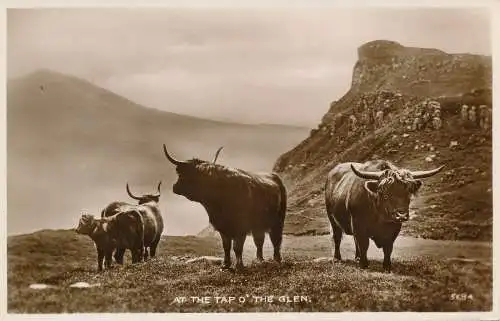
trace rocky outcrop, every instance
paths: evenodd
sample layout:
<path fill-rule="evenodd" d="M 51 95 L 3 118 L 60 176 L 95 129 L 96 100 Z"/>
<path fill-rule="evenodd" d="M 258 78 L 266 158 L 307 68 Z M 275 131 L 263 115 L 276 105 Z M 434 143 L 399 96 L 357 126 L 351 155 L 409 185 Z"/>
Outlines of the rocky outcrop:
<path fill-rule="evenodd" d="M 292 150 L 280 156 L 273 169 L 283 176 L 287 185 L 289 197 L 289 213 L 285 222 L 285 232 L 292 234 L 320 234 L 328 232 L 328 224 L 324 210 L 323 184 L 328 171 L 340 162 L 349 161 L 363 162 L 370 159 L 385 158 L 400 166 L 415 168 L 427 168 L 444 162 L 450 170 L 470 165 L 484 175 L 475 181 L 474 185 L 451 191 L 444 205 L 433 208 L 427 207 L 425 202 L 416 202 L 418 218 L 425 213 L 427 221 L 419 224 L 418 219 L 403 232 L 420 236 L 438 238 L 474 238 L 487 239 L 492 236 L 487 223 L 479 228 L 473 223 L 455 222 L 460 220 L 454 215 L 462 215 L 476 208 L 474 222 L 488 221 L 492 214 L 491 195 L 484 193 L 491 185 L 491 57 L 466 54 L 449 54 L 439 50 L 405 47 L 396 42 L 379 40 L 364 44 L 358 50 L 358 60 L 353 70 L 352 87 L 345 95 L 333 103 L 316 128 L 311 131 L 309 136 Z M 421 193 L 428 199 L 451 187 L 446 184 L 437 184 L 439 177 L 428 181 Z M 457 181 L 472 181 L 474 173 L 456 172 L 452 174 Z M 482 201 L 479 209 L 465 198 L 459 193 L 466 193 Z M 464 115 L 462 109 L 463 104 L 474 107 L 475 113 Z M 462 234 L 455 230 L 455 225 L 464 223 L 464 230 L 476 231 Z M 443 212 L 449 216 L 450 227 L 443 226 Z M 453 141 L 461 147 L 450 147 Z M 480 153 L 481 157 L 473 156 L 474 152 Z M 431 224 L 434 215 L 436 225 Z"/>
<path fill-rule="evenodd" d="M 467 54 L 450 54 L 434 49 L 405 47 L 396 42 L 377 40 L 362 45 L 358 50 L 358 60 L 354 68 L 351 87 L 353 91 L 376 91 L 385 90 L 418 96 L 422 95 L 427 97 L 452 96 L 459 95 L 477 88 L 491 88 L 492 71 L 491 67 L 492 62 L 490 57 Z"/>

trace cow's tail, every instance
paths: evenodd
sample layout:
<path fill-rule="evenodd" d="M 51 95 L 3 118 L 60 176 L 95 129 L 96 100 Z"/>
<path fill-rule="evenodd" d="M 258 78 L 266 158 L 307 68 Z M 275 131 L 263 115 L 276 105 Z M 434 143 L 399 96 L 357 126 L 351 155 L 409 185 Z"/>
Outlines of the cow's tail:
<path fill-rule="evenodd" d="M 144 254 L 144 232 L 145 234 L 144 227 L 144 221 L 143 217 L 139 211 L 137 210 L 132 210 L 129 212 L 133 215 L 134 219 L 135 225 L 138 241 L 137 248 L 139 256 L 139 257 L 140 262 L 143 258 Z"/>
<path fill-rule="evenodd" d="M 278 213 L 280 219 L 280 223 L 284 225 L 284 222 L 287 210 L 287 191 L 285 186 L 282 180 L 279 175 L 273 173 L 273 177 L 279 188 L 280 192 L 280 201 Z"/>

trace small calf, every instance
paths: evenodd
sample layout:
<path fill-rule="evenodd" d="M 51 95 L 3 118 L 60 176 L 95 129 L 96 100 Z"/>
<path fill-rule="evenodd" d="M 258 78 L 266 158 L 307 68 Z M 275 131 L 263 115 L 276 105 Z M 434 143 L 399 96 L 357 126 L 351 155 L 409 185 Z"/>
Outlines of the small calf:
<path fill-rule="evenodd" d="M 103 259 L 105 259 L 104 263 L 106 268 L 109 269 L 111 265 L 113 251 L 119 248 L 130 249 L 132 253 L 132 263 L 140 262 L 143 258 L 144 244 L 144 224 L 143 219 L 140 213 L 134 210 L 131 210 L 118 213 L 108 217 L 100 218 L 87 214 L 82 214 L 76 232 L 80 234 L 87 235 L 94 241 L 97 251 L 97 256 L 98 270 L 102 272 L 103 266 Z"/>

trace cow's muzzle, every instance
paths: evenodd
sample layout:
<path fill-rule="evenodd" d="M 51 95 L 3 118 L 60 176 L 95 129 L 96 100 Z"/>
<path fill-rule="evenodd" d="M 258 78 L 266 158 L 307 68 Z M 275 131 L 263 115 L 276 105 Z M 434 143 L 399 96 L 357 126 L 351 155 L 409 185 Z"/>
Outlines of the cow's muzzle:
<path fill-rule="evenodd" d="M 185 196 L 185 195 L 187 192 L 186 187 L 183 183 L 177 182 L 172 186 L 172 192 L 177 195 Z"/>
<path fill-rule="evenodd" d="M 393 217 L 396 222 L 400 223 L 405 222 L 409 220 L 409 212 L 396 211 Z"/>
<path fill-rule="evenodd" d="M 173 193 L 178 194 L 180 193 L 179 187 L 178 183 L 175 183 L 172 188 Z"/>

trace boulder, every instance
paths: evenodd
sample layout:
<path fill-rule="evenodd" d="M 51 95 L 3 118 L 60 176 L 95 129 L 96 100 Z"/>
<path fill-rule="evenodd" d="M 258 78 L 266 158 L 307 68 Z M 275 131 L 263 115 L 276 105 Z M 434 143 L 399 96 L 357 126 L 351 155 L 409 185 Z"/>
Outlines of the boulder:
<path fill-rule="evenodd" d="M 222 264 L 223 260 L 223 259 L 218 257 L 212 256 L 200 256 L 202 257 L 191 258 L 184 262 L 187 264 L 200 262 L 204 262 L 215 265 L 219 265 Z"/>

